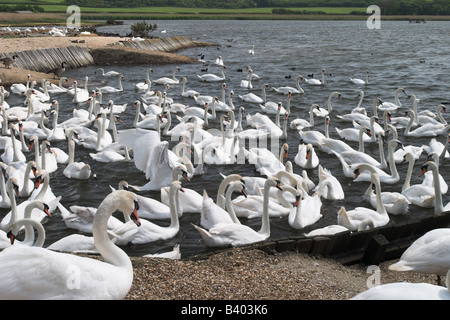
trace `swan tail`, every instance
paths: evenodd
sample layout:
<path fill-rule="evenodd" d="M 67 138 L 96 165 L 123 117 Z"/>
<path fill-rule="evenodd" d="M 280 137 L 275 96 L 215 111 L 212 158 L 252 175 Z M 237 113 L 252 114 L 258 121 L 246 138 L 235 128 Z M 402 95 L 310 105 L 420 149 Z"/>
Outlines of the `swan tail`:
<path fill-rule="evenodd" d="M 405 262 L 401 261 L 398 262 L 393 264 L 388 267 L 389 270 L 398 271 L 412 271 L 415 270 L 411 267 L 407 265 L 405 265 Z"/>
<path fill-rule="evenodd" d="M 341 208 L 338 213 L 337 221 L 339 225 L 346 226 L 351 224 L 348 216 L 345 207 L 341 207 Z"/>

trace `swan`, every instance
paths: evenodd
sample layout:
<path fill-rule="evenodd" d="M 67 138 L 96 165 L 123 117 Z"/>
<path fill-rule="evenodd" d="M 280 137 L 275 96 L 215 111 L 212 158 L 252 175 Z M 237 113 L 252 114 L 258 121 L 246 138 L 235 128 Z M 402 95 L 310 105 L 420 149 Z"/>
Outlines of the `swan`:
<path fill-rule="evenodd" d="M 30 218 L 32 209 L 38 209 L 48 213 L 47 206 L 46 204 L 40 201 L 33 201 L 27 206 L 25 214 L 25 218 L 17 221 L 12 224 L 10 231 L 6 233 L 2 230 L 0 230 L 0 234 L 1 238 L 0 243 L 0 249 L 4 249 L 13 245 L 18 247 L 23 245 L 27 246 L 42 247 L 45 241 L 45 230 L 40 222 L 39 222 Z M 25 236 L 24 240 L 18 243 L 16 240 L 16 236 L 23 227 L 25 227 Z M 35 242 L 35 231 L 33 230 L 33 226 L 39 234 Z"/>
<path fill-rule="evenodd" d="M 130 129 L 119 132 L 118 137 L 119 143 L 128 148 L 133 149 L 134 158 L 134 162 L 137 169 L 145 173 L 145 177 L 151 181 L 145 185 L 137 188 L 142 191 L 153 190 L 159 190 L 163 187 L 170 186 L 172 179 L 172 171 L 179 165 L 183 166 L 184 171 L 188 170 L 181 162 L 178 156 L 168 149 L 169 141 L 160 141 L 160 136 L 158 132 L 138 128 L 136 129 Z"/>
<path fill-rule="evenodd" d="M 78 82 L 76 81 L 74 81 L 74 85 L 73 98 L 72 103 L 78 104 L 81 103 L 88 101 L 90 97 L 90 93 L 86 88 L 84 89 L 79 89 L 78 86 Z M 84 86 L 87 87 L 87 85 Z"/>
<path fill-rule="evenodd" d="M 309 85 L 324 85 L 325 83 L 325 79 L 324 77 L 325 71 L 323 68 L 321 71 L 322 79 L 322 81 L 321 81 L 317 79 L 309 79 L 302 77 L 301 78 L 302 81 Z"/>
<path fill-rule="evenodd" d="M 163 77 L 158 79 L 154 81 L 155 83 L 161 85 L 165 85 L 169 84 L 170 85 L 178 84 L 180 80 L 176 78 L 176 72 L 180 72 L 181 70 L 179 67 L 175 67 L 171 78 L 169 77 Z"/>
<path fill-rule="evenodd" d="M 254 71 L 250 69 L 248 72 L 247 77 L 247 79 L 241 80 L 240 87 L 247 89 L 253 89 L 253 86 L 251 82 L 253 72 Z"/>
<path fill-rule="evenodd" d="M 371 116 L 368 120 L 364 120 L 359 122 L 353 121 L 353 124 L 354 128 L 358 129 L 362 126 L 369 127 L 371 131 L 373 134 L 372 139 L 376 138 L 380 133 L 384 135 L 385 131 L 381 125 L 381 123 L 378 118 L 379 117 L 373 116 Z M 387 123 L 386 119 L 385 118 L 385 123 Z"/>
<path fill-rule="evenodd" d="M 38 168 L 35 161 L 28 161 L 25 167 L 25 170 L 23 170 L 24 164 L 17 165 L 13 164 L 8 166 L 4 163 L 0 163 L 1 168 L 2 167 L 3 172 L 7 175 L 8 179 L 16 178 L 22 186 L 20 190 L 20 195 L 22 198 L 29 197 L 34 187 L 34 183 L 31 180 L 31 173 L 33 178 L 37 176 Z M 6 188 L 2 188 L 5 192 L 6 192 Z M 7 202 L 9 199 L 7 196 Z"/>
<path fill-rule="evenodd" d="M 121 73 L 114 71 L 109 71 L 105 73 L 104 69 L 103 68 L 99 68 L 95 71 L 95 75 L 100 74 L 100 76 L 107 77 L 116 77 Z"/>
<path fill-rule="evenodd" d="M 152 220 L 157 219 L 170 219 L 170 206 L 149 197 L 145 197 L 140 195 L 136 195 L 139 205 L 138 214 L 140 218 Z M 129 185 L 126 181 L 120 181 L 118 186 L 118 190 L 124 190 L 133 192 L 133 186 Z M 183 212 L 178 209 L 178 212 L 179 218 Z M 112 191 L 115 191 L 115 189 L 111 187 Z"/>
<path fill-rule="evenodd" d="M 71 179 L 86 180 L 90 178 L 92 173 L 90 165 L 83 162 L 74 162 L 75 146 L 75 142 L 70 138 L 68 142 L 69 152 L 69 161 L 66 167 L 63 171 L 63 173 L 67 178 Z"/>
<path fill-rule="evenodd" d="M 438 282 L 440 282 L 440 277 L 447 275 L 447 272 L 450 268 L 450 260 L 448 259 L 448 255 L 450 236 L 450 228 L 438 228 L 429 231 L 414 241 L 403 253 L 397 262 L 392 264 L 388 268 L 391 270 L 402 272 L 409 271 L 430 274 L 434 274 L 438 276 Z"/>
<path fill-rule="evenodd" d="M 239 94 L 240 99 L 245 102 L 259 104 L 261 104 L 265 102 L 264 99 L 258 96 L 253 93 L 246 93 L 248 94 L 240 95 Z M 265 95 L 266 85 L 264 84 L 262 87 L 262 92 L 263 98 Z"/>
<path fill-rule="evenodd" d="M 369 72 L 367 69 L 366 74 L 365 80 L 357 78 L 350 78 L 350 81 L 353 83 L 357 85 L 368 85 L 369 83 Z"/>
<path fill-rule="evenodd" d="M 143 257 L 153 258 L 164 259 L 180 260 L 181 258 L 181 254 L 180 247 L 179 245 L 175 245 L 172 251 L 164 252 L 163 253 L 149 254 L 143 255 Z"/>
<path fill-rule="evenodd" d="M 298 148 L 298 152 L 295 157 L 294 160 L 295 163 L 304 169 L 312 169 L 316 168 L 319 164 L 319 159 L 316 152 L 315 153 L 314 147 L 310 144 L 300 144 Z"/>
<path fill-rule="evenodd" d="M 25 86 L 23 83 L 15 83 L 11 85 L 10 89 L 13 94 L 17 94 L 21 95 L 25 93 L 28 89 L 30 89 L 31 80 L 31 76 L 29 73 L 27 76 L 27 82 Z"/>
<path fill-rule="evenodd" d="M 449 290 L 450 286 L 450 271 L 449 271 L 446 279 L 446 287 L 439 285 L 434 285 L 426 283 L 410 283 L 406 282 L 390 283 L 376 286 L 360 293 L 353 297 L 351 300 L 450 300 L 450 294 Z"/>
<path fill-rule="evenodd" d="M 309 121 L 307 120 L 298 118 L 291 121 L 290 126 L 291 129 L 301 130 L 302 129 L 314 127 L 315 121 L 314 123 L 314 118 L 315 112 L 314 114 L 314 109 L 319 108 L 319 105 L 317 104 L 312 104 L 309 112 L 310 117 Z"/>
<path fill-rule="evenodd" d="M 245 185 L 241 180 L 237 181 L 233 181 L 229 184 L 228 189 L 225 196 L 226 208 L 222 208 L 213 201 L 207 194 L 204 189 L 202 206 L 200 216 L 200 225 L 207 230 L 211 229 L 215 225 L 221 223 L 235 223 L 240 224 L 235 212 L 233 203 L 231 201 L 231 197 L 234 192 L 238 191 L 242 193 L 246 198 Z"/>
<path fill-rule="evenodd" d="M 182 81 L 181 96 L 186 97 L 192 97 L 192 98 L 197 95 L 200 96 L 200 93 L 195 90 L 186 90 L 185 92 L 185 87 L 187 82 L 187 78 L 186 77 L 182 77 Z"/>
<path fill-rule="evenodd" d="M 398 192 L 382 192 L 381 195 L 382 201 L 388 214 L 397 215 L 403 215 L 408 212 L 409 208 L 410 201 L 402 194 Z M 371 183 L 365 195 L 371 206 L 376 209 L 377 207 L 377 199 L 373 189 L 374 185 Z"/>
<path fill-rule="evenodd" d="M 222 223 L 216 225 L 208 231 L 198 226 L 193 225 L 195 229 L 199 232 L 206 245 L 210 247 L 226 247 L 230 246 L 237 247 L 265 240 L 270 237 L 270 224 L 268 211 L 270 187 L 276 187 L 282 190 L 280 185 L 280 181 L 272 177 L 267 179 L 264 188 L 264 197 L 262 221 L 262 226 L 258 232 L 247 226 L 242 224 L 231 223 Z"/>
<path fill-rule="evenodd" d="M 341 153 L 344 152 L 355 152 L 357 151 L 345 142 L 339 139 L 328 138 L 324 138 L 318 141 L 317 145 L 321 151 L 329 154 L 333 154 L 333 152 Z M 367 128 L 360 128 L 359 135 L 359 146 L 358 151 L 364 153 L 364 143 L 363 139 L 365 134 L 367 137 Z"/>
<path fill-rule="evenodd" d="M 61 253 L 37 247 L 11 247 L 6 249 L 0 254 L 2 279 L 1 284 L 4 289 L 0 294 L 1 299 L 34 299 L 38 300 L 49 299 L 124 299 L 131 287 L 133 279 L 133 267 L 127 254 L 113 244 L 106 232 L 107 219 L 117 210 L 132 214 L 132 219 L 137 225 L 141 225 L 136 212 L 136 198 L 132 193 L 125 191 L 117 191 L 108 195 L 101 203 L 94 218 L 93 234 L 96 248 L 105 261 Z M 79 286 L 67 285 L 68 270 L 76 271 L 79 276 Z M 38 274 L 41 281 L 35 282 Z"/>
<path fill-rule="evenodd" d="M 372 165 L 365 163 L 355 163 L 350 165 L 349 168 L 350 170 L 354 170 L 354 181 L 357 182 L 364 181 L 368 182 L 372 181 L 369 173 L 363 173 L 364 170 L 368 170 L 371 172 L 376 172 L 378 175 L 378 179 L 383 183 L 394 184 L 398 182 L 400 178 L 395 162 L 393 159 L 393 154 L 396 148 L 398 147 L 402 148 L 403 147 L 402 143 L 398 140 L 391 140 L 388 145 L 388 158 L 389 168 L 391 173 L 390 175 L 381 169 Z M 342 159 L 342 157 L 339 158 Z"/>
<path fill-rule="evenodd" d="M 299 130 L 298 131 L 299 134 L 301 139 L 304 143 L 311 144 L 314 146 L 318 146 L 320 141 L 326 138 L 329 138 L 329 132 L 328 130 L 330 121 L 330 117 L 326 115 L 325 120 L 325 129 L 324 134 L 320 132 L 315 130 L 311 130 L 307 131 Z"/>
<path fill-rule="evenodd" d="M 440 215 L 444 212 L 446 212 L 450 210 L 450 203 L 445 206 L 443 205 L 442 198 L 441 185 L 439 182 L 439 176 L 438 167 L 436 163 L 432 161 L 428 161 L 422 166 L 420 175 L 422 175 L 429 170 L 431 170 L 433 174 L 433 182 L 435 195 L 435 199 L 434 214 L 436 215 Z"/>
<path fill-rule="evenodd" d="M 136 110 L 135 119 L 134 117 L 133 125 L 135 128 L 150 129 L 157 129 L 158 125 L 160 126 L 166 124 L 167 124 L 168 120 L 164 118 L 162 114 L 156 114 L 152 115 L 144 116 L 143 120 L 139 121 L 141 114 L 140 109 L 141 111 L 141 102 L 137 99 L 133 105 Z"/>
<path fill-rule="evenodd" d="M 76 128 L 78 136 L 78 143 L 82 145 L 84 148 L 91 149 L 98 151 L 100 151 L 109 145 L 113 143 L 112 135 L 106 130 L 107 124 L 107 120 L 105 112 L 97 115 L 95 120 L 98 130 L 97 132 L 90 130 L 80 130 L 84 128 Z"/>
<path fill-rule="evenodd" d="M 387 169 L 388 166 L 385 158 L 384 151 L 384 141 L 383 136 L 379 133 L 379 139 L 378 143 L 380 156 L 380 161 L 378 161 L 374 158 L 363 151 L 357 151 L 353 150 L 340 152 L 340 156 L 344 159 L 344 161 L 351 165 L 355 163 L 365 163 L 376 167 L 380 169 Z"/>
<path fill-rule="evenodd" d="M 344 191 L 341 184 L 337 178 L 332 175 L 332 174 L 328 169 L 324 168 L 319 164 L 318 174 L 319 176 L 319 182 L 314 191 L 319 191 L 322 198 L 330 200 L 341 200 L 345 199 Z"/>
<path fill-rule="evenodd" d="M 144 91 L 149 91 L 151 88 L 151 84 L 150 73 L 154 72 L 152 68 L 147 68 L 146 74 L 146 78 L 145 82 L 140 82 L 135 84 L 134 86 L 135 90 L 139 92 Z"/>
<path fill-rule="evenodd" d="M 34 89 L 34 93 L 35 93 L 32 97 L 43 103 L 45 102 L 49 102 L 51 99 L 51 98 L 47 89 L 47 81 L 44 79 L 42 79 L 41 83 L 43 92 L 42 92 L 38 90 Z"/>
<path fill-rule="evenodd" d="M 1 188 L 2 199 L 0 207 L 5 209 L 12 208 L 12 206 L 16 206 L 16 196 L 20 198 L 20 189 L 18 180 L 14 177 L 9 178 L 5 186 L 5 176 L 4 167 L 2 164 L 1 180 Z M 0 224 L 0 230 L 5 230 L 15 221 L 15 217 L 11 216 L 11 221 L 7 224 Z"/>
<path fill-rule="evenodd" d="M 348 211 L 343 207 L 339 210 L 337 220 L 338 220 L 338 224 L 347 227 L 349 230 L 354 231 L 358 230 L 359 225 L 364 221 L 371 220 L 373 223 L 374 227 L 380 227 L 385 225 L 389 223 L 390 219 L 382 201 L 381 192 L 380 180 L 377 173 L 371 173 L 371 177 L 372 181 L 375 185 L 376 189 L 377 205 L 376 211 L 368 208 L 362 207 L 356 207 L 355 209 Z"/>
<path fill-rule="evenodd" d="M 66 77 L 61 77 L 59 80 L 59 81 L 58 85 L 52 83 L 48 83 L 47 86 L 47 91 L 52 94 L 55 93 L 55 94 L 62 93 L 67 93 L 68 89 L 63 87 L 63 82 L 67 84 L 68 80 Z"/>
<path fill-rule="evenodd" d="M 429 155 L 436 153 L 440 155 L 440 158 L 450 158 L 450 154 L 448 151 L 448 147 L 450 140 L 450 134 L 447 135 L 447 136 L 445 145 L 434 138 L 431 139 L 428 145 L 423 145 L 423 150 Z"/>
<path fill-rule="evenodd" d="M 207 82 L 217 82 L 226 80 L 226 75 L 225 77 L 224 70 L 225 68 L 222 64 L 220 67 L 220 76 L 210 73 L 201 75 L 197 75 L 200 81 Z"/>
<path fill-rule="evenodd" d="M 411 128 L 414 122 L 415 117 L 415 113 L 412 109 L 408 110 L 408 115 L 410 116 L 410 120 L 406 128 L 405 127 L 404 135 L 410 137 L 435 137 L 439 135 L 446 135 L 450 127 L 450 125 L 445 125 L 440 123 L 436 124 L 431 123 L 427 123 L 423 125 L 412 131 L 411 132 Z"/>
<path fill-rule="evenodd" d="M 281 170 L 286 170 L 284 163 L 283 165 L 284 160 L 288 155 L 288 151 L 289 147 L 287 143 L 284 143 L 280 150 L 280 153 L 278 158 L 270 151 L 266 148 L 251 148 L 248 152 L 247 156 L 249 164 L 253 164 L 258 172 L 263 175 L 270 177 L 276 174 Z"/>
<path fill-rule="evenodd" d="M 312 225 L 322 218 L 322 214 L 320 213 L 322 205 L 320 191 L 311 196 L 307 195 L 305 191 L 300 188 L 297 194 L 294 192 L 298 191 L 289 186 L 283 186 L 283 190 L 291 190 L 292 194 L 296 196 L 296 201 L 295 205 L 291 210 L 288 217 L 288 222 L 292 229 L 302 229 L 308 226 Z M 301 199 L 303 195 L 305 198 Z"/>
<path fill-rule="evenodd" d="M 279 127 L 280 117 L 280 110 L 279 108 L 276 116 L 275 123 L 266 115 L 259 113 L 252 115 L 249 113 L 246 117 L 247 125 L 255 129 L 259 129 L 266 130 L 268 134 L 272 137 L 281 137 L 283 134 L 283 130 Z"/>
<path fill-rule="evenodd" d="M 382 102 L 380 106 L 379 107 L 378 106 L 379 110 L 383 111 L 387 110 L 394 111 L 400 108 L 402 108 L 402 105 L 399 99 L 399 94 L 402 93 L 406 94 L 405 90 L 403 88 L 399 88 L 395 90 L 394 97 L 394 103 L 390 102 Z"/>
<path fill-rule="evenodd" d="M 122 82 L 124 79 L 123 75 L 119 74 L 118 77 L 118 88 L 110 86 L 105 86 L 100 88 L 96 88 L 97 90 L 102 92 L 103 93 L 117 93 L 122 92 L 124 91 L 123 87 Z"/>
<path fill-rule="evenodd" d="M 58 101 L 54 100 L 52 102 L 52 108 L 56 109 L 52 110 L 53 118 L 52 128 L 50 132 L 47 136 L 46 139 L 51 142 L 60 141 L 64 141 L 66 140 L 66 136 L 63 127 L 62 127 L 58 125 L 59 111 L 59 105 Z"/>
<path fill-rule="evenodd" d="M 296 85 L 295 89 L 294 87 L 285 86 L 283 87 L 273 88 L 274 91 L 281 94 L 288 94 L 289 92 L 289 91 L 293 94 L 300 94 L 304 93 L 304 90 L 301 88 L 300 83 L 302 77 L 300 76 L 302 75 L 298 75 L 295 81 Z"/>
<path fill-rule="evenodd" d="M 26 161 L 26 157 L 24 153 L 23 153 L 21 149 L 19 149 L 17 141 L 15 137 L 16 128 L 14 124 L 11 123 L 10 125 L 11 137 L 10 135 L 11 141 L 11 143 L 7 145 L 4 152 L 1 156 L 2 161 L 6 164 L 9 165 L 12 163 L 18 163 L 16 162 L 25 163 Z"/>
<path fill-rule="evenodd" d="M 341 139 L 349 141 L 358 141 L 359 143 L 360 137 L 360 133 L 362 132 L 364 133 L 362 139 L 363 142 L 370 142 L 374 141 L 372 132 L 369 128 L 365 126 L 361 126 L 359 129 L 353 128 L 348 128 L 340 129 L 336 127 L 335 128 L 336 131 L 341 138 Z"/>
<path fill-rule="evenodd" d="M 433 176 L 432 172 L 428 171 L 424 173 L 424 180 L 423 178 L 422 184 L 427 185 L 425 186 L 433 187 L 434 183 Z M 440 186 L 442 194 L 446 194 L 448 191 L 448 185 L 447 183 L 440 173 L 438 174 L 439 178 Z M 435 154 L 432 154 L 427 157 L 427 161 L 434 161 L 434 162 L 438 168 L 438 172 L 439 170 L 439 156 L 437 153 L 433 153 Z"/>
<path fill-rule="evenodd" d="M 176 236 L 180 230 L 179 215 L 178 211 L 179 205 L 179 200 L 178 193 L 184 191 L 182 185 L 180 181 L 173 181 L 170 185 L 170 225 L 166 226 L 161 226 L 150 221 L 145 219 L 141 219 L 140 222 L 141 222 L 137 229 L 137 233 L 133 234 L 131 241 L 127 242 L 127 243 L 131 242 L 133 244 L 141 244 L 148 243 L 160 240 L 167 240 L 172 238 Z M 134 228 L 134 225 L 128 225 Z M 117 244 L 121 243 L 120 239 Z"/>

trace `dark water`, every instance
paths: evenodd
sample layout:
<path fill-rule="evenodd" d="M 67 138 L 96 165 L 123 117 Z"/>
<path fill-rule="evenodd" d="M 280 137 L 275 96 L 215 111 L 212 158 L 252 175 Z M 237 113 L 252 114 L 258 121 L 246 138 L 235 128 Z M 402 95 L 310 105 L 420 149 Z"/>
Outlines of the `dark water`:
<path fill-rule="evenodd" d="M 326 107 L 328 96 L 334 91 L 340 91 L 344 100 L 333 100 L 334 114 L 344 114 L 350 112 L 358 103 L 357 95 L 360 89 L 364 90 L 365 96 L 363 105 L 371 116 L 374 99 L 378 97 L 386 101 L 394 101 L 394 91 L 399 87 L 404 87 L 408 94 L 415 94 L 422 102 L 418 110 L 428 109 L 434 112 L 440 102 L 450 101 L 448 76 L 450 69 L 450 36 L 450 22 L 428 22 L 424 24 L 411 24 L 407 22 L 383 22 L 380 30 L 368 30 L 364 21 L 244 21 L 156 21 L 161 36 L 187 36 L 192 39 L 216 43 L 220 46 L 183 50 L 180 54 L 195 57 L 202 53 L 206 59 L 215 60 L 220 54 L 227 66 L 227 96 L 231 89 L 235 92 L 234 104 L 237 108 L 244 105 L 246 114 L 259 112 L 259 106 L 241 102 L 237 95 L 248 92 L 238 86 L 246 74 L 238 71 L 250 65 L 263 80 L 253 83 L 256 88 L 267 82 L 272 88 L 286 85 L 293 86 L 297 74 L 318 76 L 322 67 L 327 71 L 326 85 L 319 87 L 302 84 L 305 94 L 292 96 L 290 119 L 301 118 L 309 119 L 309 107 L 314 102 Z M 134 185 L 144 185 L 147 181 L 143 173 L 136 169 L 133 162 L 103 164 L 92 160 L 88 151 L 77 145 L 76 160 L 90 163 L 97 176 L 97 180 L 81 181 L 67 179 L 62 173 L 64 166 L 51 175 L 51 187 L 56 196 L 62 196 L 62 204 L 68 209 L 71 205 L 92 206 L 97 207 L 110 190 L 109 185 L 116 187 L 119 181 L 125 180 Z M 342 205 L 351 208 L 367 204 L 360 198 L 369 184 L 355 183 L 343 175 L 341 166 L 337 158 L 317 151 L 321 164 L 340 180 L 346 194 L 345 201 L 323 201 L 322 211 L 323 217 L 318 223 L 303 230 L 294 230 L 287 224 L 287 218 L 271 219 L 272 239 L 278 239 L 293 235 L 299 235 L 312 229 L 336 223 L 337 212 Z M 174 239 L 142 245 L 134 245 L 123 248 L 131 255 L 137 256 L 145 254 L 170 251 L 175 244 L 181 244 L 182 253 L 184 257 L 209 251 L 191 223 L 199 224 L 200 214 L 184 214 L 181 219 L 181 230 Z M 128 109 L 121 115 L 123 123 L 117 125 L 119 130 L 131 128 L 135 114 L 132 103 L 141 96 L 133 91 L 134 84 L 145 80 L 148 65 L 113 67 L 104 66 L 105 71 L 116 70 L 124 75 L 124 92 L 119 94 L 104 94 L 104 100 L 111 99 L 117 104 L 128 103 Z M 206 174 L 184 183 L 184 187 L 193 189 L 201 193 L 205 189 L 214 199 L 221 179 L 220 174 L 238 173 L 248 176 L 258 176 L 252 165 L 224 165 L 220 166 L 206 166 Z M 180 65 L 181 71 L 177 74 L 177 78 L 188 77 L 186 89 L 194 89 L 205 94 L 221 96 L 221 83 L 203 83 L 198 81 L 197 74 L 201 74 L 202 65 Z M 57 211 L 53 217 L 45 222 L 47 234 L 46 246 L 75 231 L 67 229 Z M 90 90 L 103 84 L 94 74 L 96 66 L 66 72 L 66 76 L 84 80 L 85 76 L 89 76 Z M 53 95 L 60 102 L 59 123 L 70 117 L 74 106 L 66 94 Z M 297 131 L 289 130 L 289 160 L 294 161 L 300 139 Z M 397 165 L 401 177 L 400 182 L 394 185 L 382 184 L 383 191 L 400 191 L 406 174 L 407 164 Z M 194 106 L 194 100 L 180 96 L 181 84 L 169 90 L 169 96 L 177 102 Z M 173 65 L 151 66 L 153 70 L 152 79 L 172 75 Z M 407 217 L 392 217 L 392 223 L 403 219 L 432 214 L 432 210 L 426 210 L 411 206 Z M 350 82 L 349 77 L 365 78 L 365 70 L 370 70 L 370 85 L 361 89 Z M 406 145 L 417 145 L 428 144 L 431 138 L 405 138 L 399 129 L 399 139 Z M 350 127 L 351 123 L 332 117 L 329 134 L 333 138 L 338 137 L 334 128 Z M 130 21 L 126 21 L 124 26 L 104 27 L 101 31 L 125 34 L 129 32 Z M 426 157 L 423 153 L 421 160 L 417 161 L 411 183 L 420 183 L 419 170 Z M 404 107 L 394 115 L 402 115 L 406 109 L 412 107 L 412 101 L 404 96 L 399 96 Z M 366 152 L 378 159 L 378 144 L 366 144 Z M 268 90 L 267 101 L 285 101 L 285 97 Z M 444 160 L 440 168 L 441 175 L 448 181 L 449 164 Z M 260 218 L 242 221 L 259 231 L 261 222 Z M 13 107 L 23 101 L 14 95 L 7 100 Z M 308 170 L 309 177 L 317 184 L 317 170 Z M 142 194 L 159 200 L 159 192 L 147 192 Z M 315 129 L 323 132 L 323 122 L 317 119 Z M 54 143 L 53 146 L 67 150 L 66 143 Z M 255 56 L 250 56 L 247 51 L 255 44 Z M 217 67 L 209 66 L 209 72 L 218 73 Z M 302 169 L 294 164 L 294 172 L 301 173 Z M 448 196 L 444 195 L 444 205 L 450 200 Z M 162 225 L 168 225 L 168 221 L 156 221 Z M 445 143 L 445 137 L 441 136 L 438 140 Z M 254 93 L 261 95 L 260 90 L 255 88 Z M 218 121 L 211 123 L 218 128 Z M 109 84 L 117 86 L 113 79 Z M 80 107 L 87 109 L 88 105 L 84 104 Z"/>

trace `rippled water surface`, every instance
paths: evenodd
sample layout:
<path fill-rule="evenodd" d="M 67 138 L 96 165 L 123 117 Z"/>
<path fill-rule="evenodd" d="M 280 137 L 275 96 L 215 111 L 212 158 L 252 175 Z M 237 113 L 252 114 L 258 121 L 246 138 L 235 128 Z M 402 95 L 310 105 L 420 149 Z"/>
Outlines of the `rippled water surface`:
<path fill-rule="evenodd" d="M 347 114 L 358 104 L 358 91 L 364 90 L 365 96 L 363 105 L 371 116 L 373 112 L 373 101 L 378 97 L 386 101 L 394 101 L 394 91 L 400 87 L 422 100 L 418 110 L 428 109 L 435 112 L 439 103 L 450 101 L 448 76 L 450 69 L 450 22 L 431 22 L 416 24 L 405 22 L 383 22 L 380 30 L 368 30 L 364 21 L 157 21 L 159 36 L 187 36 L 192 39 L 216 43 L 218 46 L 187 49 L 178 53 L 197 58 L 202 54 L 210 61 L 222 56 L 227 68 L 226 72 L 227 96 L 230 90 L 235 91 L 234 106 L 245 106 L 245 114 L 260 112 L 260 106 L 242 102 L 237 96 L 248 92 L 238 86 L 246 74 L 237 70 L 250 66 L 262 78 L 260 82 L 254 82 L 254 93 L 261 95 L 260 87 L 265 83 L 272 87 L 295 86 L 294 78 L 299 74 L 319 77 L 322 67 L 326 70 L 326 85 L 318 87 L 302 84 L 305 94 L 292 96 L 290 119 L 301 118 L 309 119 L 308 109 L 314 102 L 326 107 L 328 96 L 335 90 L 342 94 L 343 100 L 333 100 L 334 114 Z M 87 181 L 68 180 L 62 173 L 64 166 L 51 175 L 51 187 L 66 208 L 76 205 L 97 207 L 110 190 L 110 185 L 116 187 L 122 179 L 134 185 L 144 185 L 147 181 L 143 173 L 137 170 L 132 162 L 102 164 L 90 159 L 89 151 L 77 145 L 76 160 L 90 163 L 98 178 Z M 345 201 L 323 201 L 322 212 L 323 218 L 316 224 L 303 230 L 294 230 L 287 224 L 287 218 L 271 219 L 272 240 L 290 235 L 299 235 L 314 228 L 336 223 L 337 212 L 343 204 L 349 209 L 366 204 L 361 197 L 368 183 L 355 183 L 343 175 L 341 166 L 337 158 L 317 151 L 321 164 L 339 178 L 346 194 Z M 181 219 L 181 230 L 174 239 L 143 245 L 131 245 L 124 248 L 131 256 L 168 251 L 176 244 L 181 244 L 183 257 L 209 251 L 191 223 L 199 224 L 200 214 L 184 214 Z M 147 65 L 119 67 L 104 66 L 105 71 L 116 70 L 125 75 L 124 92 L 119 94 L 105 94 L 103 99 L 113 99 L 115 104 L 128 103 L 128 109 L 121 115 L 123 123 L 117 125 L 119 130 L 131 128 L 135 113 L 132 103 L 141 96 L 133 90 L 134 84 L 145 80 Z M 221 179 L 220 174 L 238 173 L 250 176 L 258 175 L 253 165 L 240 165 L 206 166 L 205 174 L 182 184 L 201 193 L 205 189 L 214 200 Z M 204 94 L 221 96 L 221 83 L 202 83 L 196 78 L 205 65 L 181 65 L 177 78 L 188 77 L 186 89 L 194 89 Z M 44 223 L 47 233 L 46 246 L 64 236 L 76 232 L 67 228 L 57 212 Z M 82 80 L 88 75 L 91 89 L 104 84 L 94 74 L 96 66 L 66 72 L 66 76 Z M 60 103 L 60 122 L 70 118 L 74 106 L 66 94 L 53 95 Z M 290 129 L 288 139 L 289 147 L 289 160 L 294 161 L 300 139 L 296 131 Z M 384 191 L 400 191 L 406 174 L 407 164 L 398 164 L 401 181 L 394 185 L 382 184 Z M 180 96 L 181 85 L 171 87 L 168 95 L 177 102 L 193 106 L 194 100 Z M 432 214 L 432 210 L 426 210 L 411 206 L 407 217 L 392 217 L 392 222 Z M 171 75 L 174 66 L 166 65 L 161 66 L 153 65 L 152 79 Z M 349 128 L 352 124 L 331 116 L 330 137 L 338 138 L 334 128 Z M 431 138 L 405 138 L 399 129 L 399 138 L 406 145 L 428 144 Z M 129 26 L 134 22 L 126 21 L 123 26 L 101 28 L 101 31 L 125 34 L 129 33 Z M 364 78 L 366 70 L 370 71 L 369 86 L 361 88 L 351 83 L 349 77 Z M 416 164 L 411 183 L 422 182 L 418 176 L 421 165 L 426 157 L 424 153 Z M 401 94 L 403 108 L 395 115 L 401 115 L 412 106 L 412 100 Z M 266 100 L 286 102 L 286 97 L 268 90 Z M 377 144 L 366 144 L 366 151 L 377 159 L 379 154 Z M 241 220 L 255 229 L 260 229 L 261 219 Z M 441 165 L 441 173 L 448 182 L 449 164 L 445 160 Z M 10 105 L 18 105 L 23 99 L 16 96 L 8 98 Z M 308 170 L 309 177 L 317 183 L 317 170 Z M 147 192 L 142 194 L 159 200 L 159 192 Z M 315 130 L 323 131 L 323 121 L 317 118 Z M 66 142 L 52 144 L 67 151 Z M 218 67 L 209 66 L 207 71 L 218 74 Z M 247 51 L 255 45 L 255 55 L 251 56 Z M 302 169 L 294 164 L 294 172 L 301 173 Z M 438 140 L 445 143 L 445 136 L 439 136 Z M 116 80 L 111 80 L 108 84 L 117 86 Z M 168 225 L 168 221 L 156 221 L 162 225 Z M 75 107 L 87 109 L 87 104 Z M 219 129 L 217 120 L 211 123 Z M 450 200 L 445 194 L 444 204 Z"/>

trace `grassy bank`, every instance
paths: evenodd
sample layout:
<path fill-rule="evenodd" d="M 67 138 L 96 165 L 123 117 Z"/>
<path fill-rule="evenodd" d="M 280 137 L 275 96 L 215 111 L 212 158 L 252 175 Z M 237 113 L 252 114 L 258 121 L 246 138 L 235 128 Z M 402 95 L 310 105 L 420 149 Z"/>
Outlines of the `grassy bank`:
<path fill-rule="evenodd" d="M 166 7 L 124 8 L 83 8 L 81 10 L 81 17 L 84 24 L 93 24 L 92 20 L 106 20 L 110 19 L 121 20 L 364 20 L 369 17 L 365 12 L 365 8 L 357 8 L 353 7 L 343 8 L 327 8 L 323 7 L 309 8 L 289 8 L 290 13 L 282 14 L 273 14 L 271 8 L 233 9 L 184 8 Z M 46 11 L 42 13 L 0 13 L 0 26 L 27 26 L 36 24 L 43 25 L 64 25 L 67 19 L 70 15 L 66 13 L 66 6 L 53 4 L 51 5 L 42 5 Z M 382 16 L 382 20 L 450 20 L 450 16 Z M 4 3 L 8 0 L 0 0 L 0 4 Z M 47 3 L 55 0 L 46 0 Z M 303 12 L 299 15 L 295 12 Z"/>

